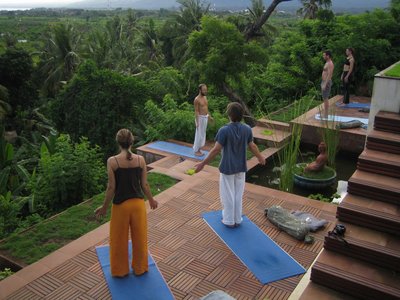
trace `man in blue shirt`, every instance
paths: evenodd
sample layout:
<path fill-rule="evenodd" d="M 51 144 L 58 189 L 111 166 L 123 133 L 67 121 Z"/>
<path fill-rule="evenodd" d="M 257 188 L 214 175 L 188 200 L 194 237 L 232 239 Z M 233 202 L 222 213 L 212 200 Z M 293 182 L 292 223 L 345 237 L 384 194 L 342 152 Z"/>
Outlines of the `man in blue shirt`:
<path fill-rule="evenodd" d="M 222 151 L 222 158 L 219 166 L 220 174 L 220 196 L 223 208 L 222 213 L 222 223 L 229 227 L 234 227 L 239 225 L 242 221 L 242 199 L 244 191 L 245 181 L 245 174 L 247 170 L 247 166 L 246 149 L 249 148 L 253 154 L 257 157 L 260 164 L 265 165 L 265 159 L 260 153 L 257 146 L 253 141 L 252 130 L 248 125 L 241 123 L 243 116 L 243 108 L 240 103 L 234 102 L 227 105 L 227 113 L 230 120 L 230 123 L 220 128 L 215 139 L 216 143 L 204 160 L 196 165 L 196 172 L 201 171 L 207 163 L 213 160 L 216 155 Z"/>

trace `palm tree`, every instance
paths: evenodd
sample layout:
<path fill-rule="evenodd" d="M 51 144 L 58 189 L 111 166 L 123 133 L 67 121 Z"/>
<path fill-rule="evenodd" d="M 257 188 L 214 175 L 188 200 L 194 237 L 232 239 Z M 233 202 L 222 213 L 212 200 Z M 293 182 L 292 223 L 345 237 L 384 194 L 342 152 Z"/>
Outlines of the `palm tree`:
<path fill-rule="evenodd" d="M 255 37 L 259 36 L 259 33 L 261 29 L 275 10 L 278 5 L 283 2 L 287 2 L 292 0 L 272 0 L 271 4 L 268 7 L 261 15 L 250 24 L 247 27 L 244 33 L 244 38 L 245 36 L 246 41 L 249 41 Z"/>
<path fill-rule="evenodd" d="M 178 65 L 182 63 L 186 58 L 188 54 L 188 44 L 187 40 L 191 32 L 200 30 L 201 22 L 201 18 L 209 12 L 210 4 L 206 5 L 205 6 L 201 0 L 176 0 L 180 5 L 181 3 L 180 12 L 176 17 L 176 21 L 174 30 L 175 32 L 175 36 L 173 39 L 173 44 L 172 53 L 175 61 Z"/>
<path fill-rule="evenodd" d="M 140 50 L 140 45 L 138 45 L 137 40 L 142 38 L 142 31 L 139 25 L 137 15 L 130 11 L 126 20 L 116 16 L 106 24 L 105 29 L 94 31 L 89 37 L 85 52 L 86 57 L 94 60 L 99 67 L 112 69 L 127 74 L 131 74 L 140 70 L 141 61 L 140 60 L 141 55 Z"/>
<path fill-rule="evenodd" d="M 400 22 L 400 0 L 391 0 L 390 7 L 391 13 L 397 22 Z"/>
<path fill-rule="evenodd" d="M 318 10 L 322 7 L 326 9 L 330 8 L 332 4 L 332 0 L 301 0 L 303 7 L 298 10 L 297 12 L 298 14 L 303 16 L 305 20 L 306 19 L 316 19 Z"/>
<path fill-rule="evenodd" d="M 250 13 L 252 16 L 254 20 L 255 20 L 261 16 L 264 12 L 265 8 L 263 1 L 264 0 L 252 0 L 252 8 L 248 8 Z"/>
<path fill-rule="evenodd" d="M 266 9 L 264 5 L 263 0 L 252 0 L 252 7 L 248 9 L 250 13 L 250 19 L 247 25 L 245 30 L 255 22 L 262 17 L 263 14 L 265 13 Z M 272 41 L 272 37 L 277 34 L 277 29 L 272 25 L 267 23 L 263 25 L 260 29 L 260 31 L 255 33 L 254 36 L 257 37 L 257 36 L 264 37 L 267 43 L 269 43 Z"/>
<path fill-rule="evenodd" d="M 42 57 L 43 65 L 41 69 L 45 76 L 44 88 L 48 95 L 54 96 L 59 89 L 62 83 L 64 83 L 71 79 L 79 64 L 80 60 L 77 50 L 79 44 L 80 38 L 76 33 L 71 25 L 60 24 L 54 28 L 49 37 L 42 53 Z"/>
<path fill-rule="evenodd" d="M 155 27 L 154 21 L 150 18 L 148 25 L 142 29 L 141 34 L 141 38 L 139 44 L 142 60 L 144 62 L 149 61 L 153 62 L 158 61 L 162 58 L 162 55 Z"/>

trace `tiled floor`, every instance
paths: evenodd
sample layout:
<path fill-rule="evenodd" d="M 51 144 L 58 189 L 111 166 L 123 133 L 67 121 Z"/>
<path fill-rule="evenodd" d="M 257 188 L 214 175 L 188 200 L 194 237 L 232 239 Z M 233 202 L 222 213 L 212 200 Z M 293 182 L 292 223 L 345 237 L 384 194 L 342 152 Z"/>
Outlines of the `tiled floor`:
<path fill-rule="evenodd" d="M 218 172 L 210 171 L 200 173 L 185 179 L 156 197 L 160 204 L 158 209 L 148 212 L 149 228 L 149 245 L 150 251 L 176 299 L 197 299 L 213 290 L 223 290 L 238 299 L 287 299 L 300 281 L 301 276 L 285 279 L 263 286 L 213 232 L 200 217 L 200 212 L 220 209 L 218 189 Z M 108 223 L 11 276 L 0 283 L 0 299 L 111 299 L 106 283 L 95 252 L 95 246 L 108 243 Z M 336 206 L 246 183 L 244 206 L 244 213 L 287 252 L 301 264 L 308 269 L 322 248 L 324 235 L 332 226 L 335 219 Z M 268 221 L 264 215 L 264 208 L 277 204 L 289 209 L 296 209 L 311 212 L 316 216 L 331 221 L 326 229 L 315 234 L 315 244 L 307 245 L 294 239 L 278 229 Z"/>
<path fill-rule="evenodd" d="M 151 164 L 152 172 L 162 172 L 181 181 L 156 197 L 160 204 L 159 209 L 152 211 L 148 210 L 149 249 L 176 299 L 198 299 L 213 290 L 223 290 L 237 299 L 288 299 L 303 276 L 298 276 L 263 285 L 251 273 L 214 233 L 201 218 L 201 212 L 220 209 L 218 186 L 219 173 L 216 168 L 208 166 L 201 173 L 191 176 L 184 174 L 185 170 L 193 167 L 196 161 L 189 159 L 183 161 L 178 157 L 168 156 Z M 95 245 L 108 244 L 108 223 L 107 223 L 6 279 L 0 282 L 0 299 L 111 299 L 106 283 L 95 252 Z M 323 247 L 324 236 L 334 226 L 337 206 L 250 184 L 246 184 L 244 199 L 244 213 L 280 246 L 308 270 Z M 290 210 L 304 210 L 329 221 L 328 227 L 312 236 L 316 238 L 314 244 L 308 245 L 294 239 L 271 224 L 264 215 L 264 209 L 273 205 L 279 205 Z M 315 120 L 314 115 L 319 112 L 315 109 L 306 114 L 301 121 L 305 126 L 318 127 L 322 126 L 320 121 Z M 369 114 L 338 108 L 337 115 L 364 117 Z M 366 130 L 358 128 L 346 131 L 354 136 L 365 137 Z M 268 148 L 262 153 L 267 157 L 274 154 L 278 149 Z M 248 161 L 248 169 L 253 168 L 258 162 L 254 158 Z M 360 97 L 352 101 L 369 102 L 368 98 Z M 323 292 L 325 299 L 337 299 L 333 293 L 331 297 Z M 338 96 L 330 100 L 332 104 L 339 100 Z M 158 157 L 164 157 L 166 153 L 158 152 Z"/>

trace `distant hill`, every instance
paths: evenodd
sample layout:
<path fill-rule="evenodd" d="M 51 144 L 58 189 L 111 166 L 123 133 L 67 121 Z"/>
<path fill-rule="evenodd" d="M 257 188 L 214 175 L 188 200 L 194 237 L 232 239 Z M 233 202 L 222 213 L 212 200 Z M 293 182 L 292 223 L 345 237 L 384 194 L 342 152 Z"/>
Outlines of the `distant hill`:
<path fill-rule="evenodd" d="M 71 8 L 100 9 L 130 8 L 137 9 L 154 9 L 179 7 L 179 4 L 174 0 L 83 0 L 85 1 L 76 2 L 67 6 Z M 350 11 L 348 12 L 370 10 L 376 8 L 385 8 L 389 6 L 391 0 L 332 0 L 333 4 L 333 10 L 336 11 Z M 211 1 L 205 1 L 211 3 L 213 8 L 218 9 L 245 9 L 251 5 L 251 0 L 209 0 Z M 293 1 L 283 2 L 278 6 L 278 9 L 285 10 L 290 10 L 300 8 L 300 0 L 291 0 Z M 268 6 L 271 2 L 271 0 L 265 0 L 265 5 Z"/>

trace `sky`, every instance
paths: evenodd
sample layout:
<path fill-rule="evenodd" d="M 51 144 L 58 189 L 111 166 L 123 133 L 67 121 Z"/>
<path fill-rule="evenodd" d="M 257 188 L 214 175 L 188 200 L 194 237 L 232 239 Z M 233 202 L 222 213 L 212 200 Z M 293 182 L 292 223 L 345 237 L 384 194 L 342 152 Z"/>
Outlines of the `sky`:
<path fill-rule="evenodd" d="M 52 6 L 57 5 L 64 5 L 80 1 L 81 0 L 0 0 L 0 6 L 5 6 L 26 7 L 31 7 L 38 6 L 46 4 L 51 4 Z"/>

